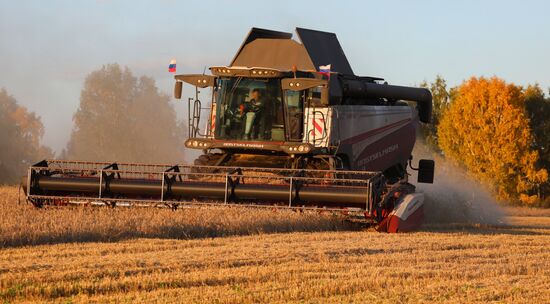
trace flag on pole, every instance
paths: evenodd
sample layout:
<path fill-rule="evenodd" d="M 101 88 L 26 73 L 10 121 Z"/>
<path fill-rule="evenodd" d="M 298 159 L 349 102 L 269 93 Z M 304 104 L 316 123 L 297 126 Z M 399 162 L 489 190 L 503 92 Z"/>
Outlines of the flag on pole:
<path fill-rule="evenodd" d="M 331 64 L 327 64 L 329 65 L 319 66 L 319 73 L 326 76 L 330 78 Z"/>
<path fill-rule="evenodd" d="M 174 59 L 172 59 L 169 64 L 168 71 L 171 73 L 175 73 L 176 71 L 176 60 Z"/>

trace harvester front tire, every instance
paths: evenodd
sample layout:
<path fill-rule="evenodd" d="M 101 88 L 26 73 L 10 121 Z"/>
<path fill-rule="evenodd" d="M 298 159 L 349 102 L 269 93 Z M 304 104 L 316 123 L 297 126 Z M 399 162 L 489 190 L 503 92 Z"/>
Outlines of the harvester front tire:
<path fill-rule="evenodd" d="M 207 153 L 209 154 L 204 154 L 199 156 L 198 158 L 194 160 L 194 165 L 197 166 L 216 166 L 221 157 L 225 157 L 220 153 Z M 196 173 L 212 173 L 216 169 L 200 168 L 192 168 L 191 172 Z"/>

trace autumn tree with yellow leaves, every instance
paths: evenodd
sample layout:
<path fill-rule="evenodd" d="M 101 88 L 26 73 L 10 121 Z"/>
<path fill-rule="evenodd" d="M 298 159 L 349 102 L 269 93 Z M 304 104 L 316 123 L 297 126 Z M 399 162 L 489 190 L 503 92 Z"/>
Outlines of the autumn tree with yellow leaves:
<path fill-rule="evenodd" d="M 538 185 L 548 180 L 548 172 L 544 169 L 537 169 L 538 152 L 532 148 L 533 138 L 524 104 L 525 98 L 525 92 L 522 87 L 507 83 L 499 78 L 477 78 L 473 77 L 458 87 L 452 101 L 443 114 L 437 130 L 439 145 L 446 156 L 456 160 L 467 168 L 474 176 L 495 186 L 498 197 L 502 199 L 518 199 L 530 205 L 536 201 L 536 189 Z"/>
<path fill-rule="evenodd" d="M 80 105 L 74 116 L 74 127 L 67 148 L 62 155 L 64 158 L 80 160 L 161 163 L 172 163 L 181 162 L 183 158 L 183 143 L 185 128 L 177 119 L 176 113 L 169 96 L 159 91 L 154 80 L 149 77 L 136 78 L 128 68 L 115 64 L 107 64 L 89 74 L 84 81 L 84 87 L 81 92 Z"/>
<path fill-rule="evenodd" d="M 0 184 L 18 182 L 25 173 L 28 166 L 42 159 L 52 157 L 53 153 L 49 148 L 41 144 L 41 140 L 44 133 L 44 127 L 39 116 L 29 110 L 25 107 L 19 104 L 15 98 L 2 88 L 0 91 Z"/>

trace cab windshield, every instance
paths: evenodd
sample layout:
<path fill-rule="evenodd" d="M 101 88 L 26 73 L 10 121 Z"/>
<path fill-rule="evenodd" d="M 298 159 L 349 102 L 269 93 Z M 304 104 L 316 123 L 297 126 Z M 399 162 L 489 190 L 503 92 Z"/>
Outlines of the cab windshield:
<path fill-rule="evenodd" d="M 216 122 L 215 137 L 219 139 L 226 139 L 252 141 L 285 141 L 282 95 L 280 79 L 269 79 L 247 78 L 240 77 L 238 78 L 223 78 L 218 80 L 216 99 Z"/>

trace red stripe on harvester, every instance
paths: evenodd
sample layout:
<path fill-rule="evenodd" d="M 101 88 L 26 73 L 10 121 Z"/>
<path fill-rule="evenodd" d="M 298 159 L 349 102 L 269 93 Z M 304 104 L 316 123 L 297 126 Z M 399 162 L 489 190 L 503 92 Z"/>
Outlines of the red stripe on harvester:
<path fill-rule="evenodd" d="M 322 134 L 323 132 L 321 131 L 323 131 L 321 126 L 314 120 L 316 119 L 313 119 L 313 124 L 315 128 L 316 128 L 318 132 Z M 320 120 L 322 120 L 321 118 Z"/>
<path fill-rule="evenodd" d="M 409 118 L 402 120 L 379 128 L 368 131 L 352 137 L 342 141 L 343 144 L 354 144 L 361 141 L 380 133 L 397 126 L 398 126 L 402 125 L 412 120 Z"/>

